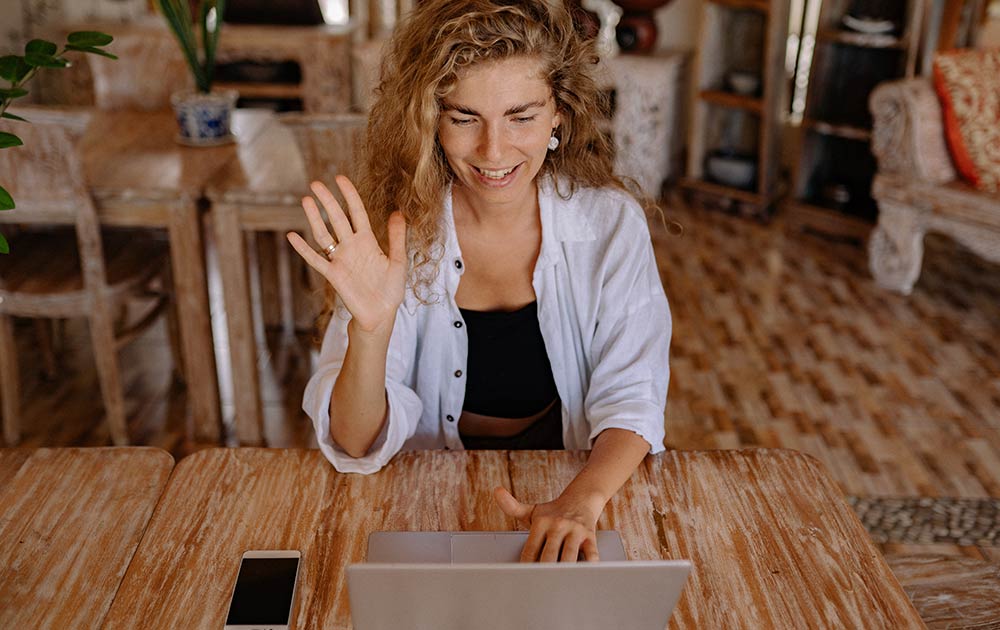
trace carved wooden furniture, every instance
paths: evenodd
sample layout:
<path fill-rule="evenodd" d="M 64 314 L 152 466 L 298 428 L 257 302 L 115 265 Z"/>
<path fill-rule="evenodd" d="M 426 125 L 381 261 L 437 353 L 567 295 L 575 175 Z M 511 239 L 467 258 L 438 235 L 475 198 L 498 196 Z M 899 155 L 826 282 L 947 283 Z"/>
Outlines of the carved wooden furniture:
<path fill-rule="evenodd" d="M 602 79 L 614 95 L 614 107 L 609 127 L 615 150 L 615 169 L 617 174 L 632 177 L 649 196 L 659 198 L 663 184 L 669 179 L 677 175 L 683 144 L 681 133 L 683 117 L 683 86 L 687 76 L 687 54 L 679 52 L 660 52 L 652 55 L 636 55 L 622 54 L 605 60 L 606 72 Z"/>
<path fill-rule="evenodd" d="M 418 451 L 399 454 L 383 471 L 372 475 L 338 474 L 317 450 L 205 449 L 178 463 L 106 619 L 106 630 L 137 627 L 216 628 L 222 625 L 242 552 L 247 549 L 298 549 L 303 553 L 296 607 L 297 628 L 348 628 L 350 621 L 344 568 L 364 559 L 368 534 L 380 530 L 513 530 L 518 526 L 493 504 L 492 488 L 503 485 L 522 501 L 541 502 L 556 498 L 584 465 L 587 453 L 568 451 Z M 648 457 L 606 507 L 597 528 L 619 530 L 630 560 L 689 558 L 695 566 L 671 620 L 670 628 L 900 628 L 923 627 L 919 617 L 882 557 L 824 469 L 811 457 L 792 451 L 758 449 L 745 451 L 671 451 Z"/>
<path fill-rule="evenodd" d="M 279 99 L 300 99 L 304 112 L 349 112 L 351 105 L 351 75 L 350 60 L 351 26 L 271 26 L 226 24 L 222 30 L 217 57 L 217 63 L 244 62 L 272 63 L 292 61 L 299 65 L 301 80 L 298 84 L 241 81 L 237 83 L 219 83 L 217 87 L 236 89 L 242 98 Z"/>
<path fill-rule="evenodd" d="M 72 628 L 80 630 L 101 628 L 174 464 L 172 456 L 158 448 L 0 449 L 0 612 L 0 628 Z"/>
<path fill-rule="evenodd" d="M 796 163 L 793 198 L 787 207 L 787 226 L 794 230 L 811 230 L 831 235 L 861 240 L 866 238 L 878 211 L 871 192 L 871 184 L 876 168 L 870 148 L 872 120 L 867 108 L 867 100 L 875 86 L 884 81 L 915 74 L 925 3 L 919 0 L 877 0 L 871 2 L 894 23 L 893 29 L 883 33 L 863 33 L 846 27 L 844 19 L 850 22 L 852 7 L 864 5 L 864 0 L 827 0 L 822 3 L 815 35 L 816 43 L 810 68 L 804 111 L 800 129 L 799 156 Z"/>
<path fill-rule="evenodd" d="M 872 150 L 878 160 L 878 171 L 871 191 L 878 204 L 878 222 L 869 241 L 869 267 L 879 285 L 906 294 L 910 293 L 920 273 L 923 254 L 923 237 L 929 231 L 947 234 L 987 260 L 1000 262 L 1000 195 L 978 191 L 958 179 L 945 144 L 940 104 L 929 79 L 911 79 L 883 84 L 876 89 L 871 98 L 874 127 Z"/>
<path fill-rule="evenodd" d="M 252 297 L 257 288 L 251 276 L 256 249 L 253 232 L 274 231 L 279 273 L 279 284 L 291 292 L 291 265 L 299 266 L 298 258 L 283 236 L 288 231 L 300 231 L 311 241 L 311 233 L 301 207 L 301 197 L 310 194 L 307 182 L 319 179 L 335 190 L 333 176 L 339 173 L 351 174 L 355 154 L 365 128 L 366 116 L 356 114 L 325 115 L 286 114 L 281 117 L 282 124 L 271 125 L 255 142 L 239 152 L 238 158 L 217 174 L 208 190 L 219 250 L 228 325 L 234 384 L 236 431 L 240 444 L 263 444 L 263 421 L 258 368 L 258 349 L 263 343 L 263 327 Z M 281 300 L 287 307 L 281 319 L 287 335 L 294 326 L 294 314 L 287 309 L 292 297 L 285 294 Z M 319 280 L 311 293 L 298 288 L 295 292 L 322 297 L 323 280 Z M 310 310 L 316 314 L 321 303 L 312 302 Z"/>
<path fill-rule="evenodd" d="M 170 278 L 165 244 L 140 234 L 115 232 L 102 233 L 93 201 L 87 190 L 82 161 L 75 146 L 87 123 L 88 114 L 21 108 L 17 112 L 34 123 L 5 124 L 6 130 L 19 134 L 25 146 L 0 152 L 0 180 L 9 184 L 18 209 L 3 213 L 2 221 L 19 223 L 66 224 L 74 226 L 73 230 L 24 231 L 12 239 L 12 253 L 0 260 L 0 389 L 2 393 L 4 437 L 9 446 L 20 440 L 20 391 L 17 356 L 12 317 L 53 318 L 87 318 L 107 420 L 114 443 L 122 446 L 129 442 L 117 350 L 151 325 L 169 304 Z M 153 297 L 157 298 L 132 325 L 117 327 L 115 317 L 129 302 Z"/>
<path fill-rule="evenodd" d="M 699 43 L 692 83 L 692 117 L 689 125 L 687 175 L 680 183 L 695 198 L 761 218 L 767 218 L 781 190 L 779 166 L 785 92 L 784 65 L 789 9 L 789 0 L 705 0 L 702 4 L 699 32 Z M 727 152 L 752 161 L 757 173 L 745 187 L 713 177 L 706 167 L 706 160 L 717 152 Z M 757 78 L 758 86 L 740 84 L 733 72 Z"/>

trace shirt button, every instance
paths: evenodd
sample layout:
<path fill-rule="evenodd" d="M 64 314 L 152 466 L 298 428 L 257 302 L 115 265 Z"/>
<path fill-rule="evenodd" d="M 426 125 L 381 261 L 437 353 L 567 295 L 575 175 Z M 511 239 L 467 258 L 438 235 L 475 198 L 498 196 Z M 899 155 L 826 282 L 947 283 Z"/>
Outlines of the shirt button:
<path fill-rule="evenodd" d="M 463 324 L 462 323 L 461 321 L 456 321 L 455 320 L 454 325 L 457 328 L 461 328 Z"/>
<path fill-rule="evenodd" d="M 462 269 L 462 263 L 460 259 L 456 259 L 454 262 L 456 268 L 458 269 Z"/>
<path fill-rule="evenodd" d="M 451 415 L 447 415 L 446 418 L 448 422 L 454 422 L 454 417 Z"/>
<path fill-rule="evenodd" d="M 462 370 L 457 370 L 454 372 L 454 376 L 457 377 L 461 377 L 463 373 Z"/>

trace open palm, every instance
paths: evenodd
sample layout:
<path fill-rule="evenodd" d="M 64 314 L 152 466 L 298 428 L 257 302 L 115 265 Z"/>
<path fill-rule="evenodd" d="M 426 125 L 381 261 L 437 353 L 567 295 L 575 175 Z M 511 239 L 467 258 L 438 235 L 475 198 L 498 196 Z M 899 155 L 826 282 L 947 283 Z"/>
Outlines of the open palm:
<path fill-rule="evenodd" d="M 352 315 L 356 325 L 364 332 L 374 332 L 392 327 L 396 312 L 404 297 L 407 264 L 405 250 L 406 226 L 400 211 L 392 212 L 388 221 L 389 254 L 384 254 L 371 228 L 366 209 L 357 191 L 348 178 L 338 175 L 336 182 L 347 203 L 350 214 L 350 221 L 329 189 L 321 182 L 312 182 L 311 189 L 324 208 L 333 228 L 334 236 L 327 230 L 313 197 L 303 197 L 302 205 L 310 225 L 314 240 L 323 250 L 334 243 L 337 247 L 329 258 L 314 251 L 299 234 L 292 232 L 287 235 L 289 242 L 308 264 L 327 279 Z"/>

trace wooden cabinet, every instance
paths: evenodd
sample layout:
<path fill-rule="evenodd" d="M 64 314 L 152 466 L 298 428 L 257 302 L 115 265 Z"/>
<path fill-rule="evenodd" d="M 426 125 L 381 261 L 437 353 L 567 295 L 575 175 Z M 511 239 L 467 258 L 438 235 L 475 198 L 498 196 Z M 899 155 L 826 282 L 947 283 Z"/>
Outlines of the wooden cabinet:
<path fill-rule="evenodd" d="M 762 218 L 768 217 L 781 190 L 779 178 L 779 157 L 785 95 L 784 60 L 788 23 L 788 0 L 705 0 L 702 5 L 698 49 L 693 75 L 692 114 L 689 129 L 687 176 L 680 183 L 691 196 Z"/>
<path fill-rule="evenodd" d="M 815 32 L 815 49 L 810 70 L 804 113 L 799 130 L 799 149 L 794 178 L 793 198 L 788 205 L 787 214 L 789 227 L 860 240 L 866 239 L 877 215 L 877 206 L 871 195 L 871 183 L 877 167 L 870 146 L 872 120 L 868 107 L 870 92 L 881 82 L 915 73 L 921 28 L 923 2 L 916 0 L 824 0 Z"/>

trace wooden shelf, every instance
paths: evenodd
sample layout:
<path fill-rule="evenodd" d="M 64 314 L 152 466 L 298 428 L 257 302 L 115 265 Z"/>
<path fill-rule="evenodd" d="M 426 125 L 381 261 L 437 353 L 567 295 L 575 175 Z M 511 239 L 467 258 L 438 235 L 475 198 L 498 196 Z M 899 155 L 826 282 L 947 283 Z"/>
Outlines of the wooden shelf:
<path fill-rule="evenodd" d="M 699 94 L 699 98 L 704 101 L 725 107 L 749 111 L 760 116 L 763 110 L 763 103 L 762 99 L 720 90 L 702 90 Z"/>
<path fill-rule="evenodd" d="M 903 50 L 908 46 L 907 41 L 903 38 L 887 34 L 870 34 L 838 29 L 829 28 L 818 31 L 817 37 L 819 41 L 836 43 L 864 48 L 881 49 L 894 49 Z"/>
<path fill-rule="evenodd" d="M 802 200 L 796 200 L 786 204 L 784 214 L 788 229 L 796 231 L 804 231 L 809 230 L 832 236 L 866 242 L 874 225 L 867 221 L 840 211 L 818 205 Z"/>
<path fill-rule="evenodd" d="M 301 85 L 295 84 L 235 82 L 215 83 L 215 85 L 221 89 L 233 89 L 239 92 L 240 97 L 253 98 L 302 98 L 304 95 L 304 91 Z"/>
<path fill-rule="evenodd" d="M 865 142 L 870 142 L 871 138 L 871 130 L 862 127 L 840 124 L 836 124 L 810 119 L 804 119 L 802 123 L 803 127 L 824 135 L 833 136 L 850 140 Z"/>
<path fill-rule="evenodd" d="M 720 197 L 732 198 L 741 202 L 762 207 L 767 206 L 770 200 L 764 196 L 750 190 L 728 186 L 696 178 L 688 177 L 683 177 L 679 182 L 682 187 Z"/>
<path fill-rule="evenodd" d="M 766 14 L 770 12 L 770 6 L 769 2 L 762 0 L 708 0 L 712 3 L 731 8 L 750 10 L 760 12 Z"/>

